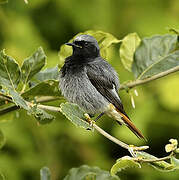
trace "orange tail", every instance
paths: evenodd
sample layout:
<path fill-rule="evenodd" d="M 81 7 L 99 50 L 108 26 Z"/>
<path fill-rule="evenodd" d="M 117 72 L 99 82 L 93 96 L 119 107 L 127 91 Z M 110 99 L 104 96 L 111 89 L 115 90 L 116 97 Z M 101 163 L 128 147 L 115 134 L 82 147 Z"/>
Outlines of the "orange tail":
<path fill-rule="evenodd" d="M 122 113 L 118 111 L 122 117 L 122 119 L 128 128 L 139 138 L 145 139 L 146 140 L 144 136 L 142 134 L 131 121 L 127 116 Z"/>

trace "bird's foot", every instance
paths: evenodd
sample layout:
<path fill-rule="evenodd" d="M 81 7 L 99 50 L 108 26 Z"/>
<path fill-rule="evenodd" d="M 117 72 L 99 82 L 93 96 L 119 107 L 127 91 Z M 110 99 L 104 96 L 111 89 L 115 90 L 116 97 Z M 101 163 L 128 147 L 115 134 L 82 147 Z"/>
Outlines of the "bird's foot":
<path fill-rule="evenodd" d="M 92 128 L 87 128 L 87 130 L 89 130 L 93 129 L 93 124 L 96 122 L 90 118 L 89 114 L 86 113 L 84 114 L 85 118 L 89 124 L 89 126 Z"/>

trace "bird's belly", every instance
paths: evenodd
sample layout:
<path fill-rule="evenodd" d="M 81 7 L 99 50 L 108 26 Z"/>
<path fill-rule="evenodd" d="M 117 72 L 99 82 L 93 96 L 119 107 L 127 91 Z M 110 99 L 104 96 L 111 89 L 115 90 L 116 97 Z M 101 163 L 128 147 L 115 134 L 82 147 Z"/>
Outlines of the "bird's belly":
<path fill-rule="evenodd" d="M 68 101 L 76 104 L 80 106 L 85 112 L 93 114 L 97 113 L 104 112 L 106 108 L 109 103 L 97 90 L 91 83 L 89 79 L 84 75 L 78 76 L 73 75 L 73 77 L 71 76 L 67 76 L 67 75 L 61 78 L 60 79 L 60 85 L 59 85 L 63 95 Z"/>

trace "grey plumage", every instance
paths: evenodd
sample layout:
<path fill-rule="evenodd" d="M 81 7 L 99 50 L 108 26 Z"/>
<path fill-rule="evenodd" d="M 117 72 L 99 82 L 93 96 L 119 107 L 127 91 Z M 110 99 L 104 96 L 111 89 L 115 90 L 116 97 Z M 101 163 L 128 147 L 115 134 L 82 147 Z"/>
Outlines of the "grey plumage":
<path fill-rule="evenodd" d="M 119 85 L 119 81 L 118 76 L 116 72 L 111 65 L 100 56 L 100 50 L 97 42 L 95 38 L 91 36 L 87 35 L 81 35 L 76 37 L 73 43 L 65 43 L 68 45 L 72 46 L 73 50 L 72 56 L 66 58 L 64 66 L 60 69 L 59 86 L 62 93 L 66 99 L 70 102 L 78 104 L 84 111 L 90 114 L 102 113 L 103 112 L 115 118 L 120 124 L 124 124 L 128 126 L 139 138 L 144 138 L 138 129 L 132 123 L 124 110 L 122 103 L 118 94 Z"/>
<path fill-rule="evenodd" d="M 94 60 L 95 61 L 89 62 L 86 64 L 76 65 L 70 63 L 67 59 L 63 68 L 61 69 L 60 74 L 60 88 L 64 97 L 66 97 L 69 102 L 75 103 L 79 105 L 84 111 L 88 113 L 93 114 L 99 113 L 105 111 L 107 106 L 110 102 L 105 98 L 102 95 L 93 84 L 95 83 L 92 80 L 92 76 L 96 77 L 100 81 L 105 84 L 104 85 L 104 86 L 109 85 L 113 82 L 115 83 L 115 87 L 118 88 L 119 86 L 118 79 L 117 75 L 111 66 L 105 61 L 100 57 L 99 57 Z M 109 71 L 106 67 L 108 67 Z"/>

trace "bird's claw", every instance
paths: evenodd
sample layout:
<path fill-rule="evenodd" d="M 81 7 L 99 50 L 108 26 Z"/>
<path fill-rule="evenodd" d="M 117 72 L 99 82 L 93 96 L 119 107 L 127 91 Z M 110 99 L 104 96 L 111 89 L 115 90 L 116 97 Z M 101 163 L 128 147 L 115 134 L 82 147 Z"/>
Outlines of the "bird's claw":
<path fill-rule="evenodd" d="M 95 122 L 95 121 L 91 119 L 89 115 L 86 113 L 84 115 L 86 119 L 89 124 L 89 125 L 91 128 L 92 129 L 88 128 L 87 130 L 88 130 L 91 129 L 89 130 L 93 129 L 93 125 Z"/>

